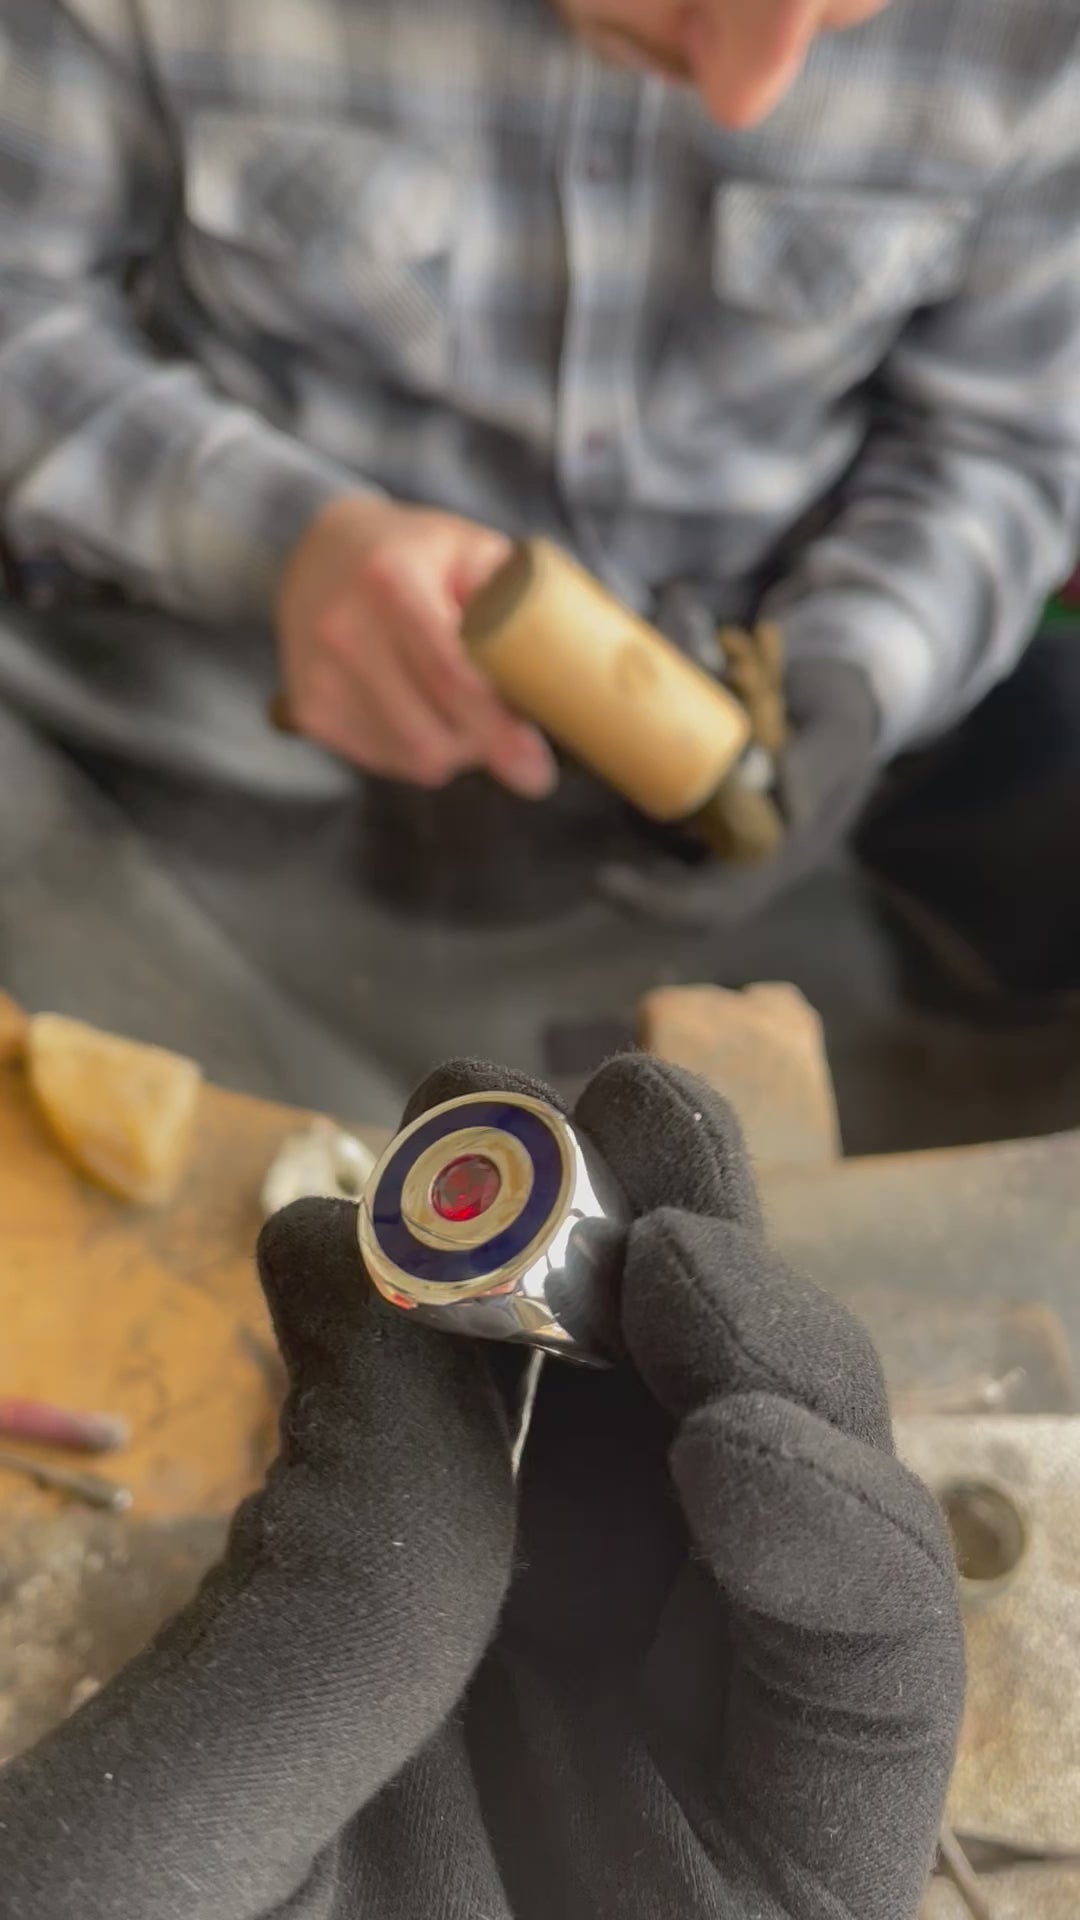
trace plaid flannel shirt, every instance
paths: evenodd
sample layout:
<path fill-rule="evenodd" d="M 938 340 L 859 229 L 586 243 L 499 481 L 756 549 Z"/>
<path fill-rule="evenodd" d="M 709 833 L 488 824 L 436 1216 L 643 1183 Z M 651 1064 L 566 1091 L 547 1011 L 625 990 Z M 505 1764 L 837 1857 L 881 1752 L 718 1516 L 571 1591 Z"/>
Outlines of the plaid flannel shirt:
<path fill-rule="evenodd" d="M 853 658 L 871 674 L 885 718 L 886 749 L 947 722 L 1013 665 L 1045 593 L 1067 570 L 1080 517 L 1080 0 L 900 0 L 867 27 L 822 40 L 784 106 L 751 133 L 718 130 L 692 96 L 657 79 L 608 70 L 574 41 L 546 0 L 0 0 L 0 506 L 5 539 L 21 564 L 54 556 L 84 577 L 213 622 L 268 617 L 284 557 L 321 503 L 359 486 L 561 539 L 647 613 L 670 581 L 691 582 L 722 617 L 782 616 L 793 651 Z"/>

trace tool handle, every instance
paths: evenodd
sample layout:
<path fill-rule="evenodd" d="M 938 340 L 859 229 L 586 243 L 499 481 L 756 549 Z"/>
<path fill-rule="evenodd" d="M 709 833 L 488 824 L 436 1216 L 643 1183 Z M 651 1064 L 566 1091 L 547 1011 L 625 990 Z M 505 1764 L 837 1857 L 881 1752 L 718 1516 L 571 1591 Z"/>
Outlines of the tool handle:
<path fill-rule="evenodd" d="M 29 1441 L 90 1453 L 105 1453 L 126 1445 L 130 1436 L 128 1423 L 117 1416 L 69 1410 L 46 1402 L 24 1398 L 0 1397 L 0 1437 Z"/>
<path fill-rule="evenodd" d="M 506 563 L 467 605 L 461 635 L 470 654 L 508 702 L 647 815 L 662 822 L 681 822 L 702 808 L 728 775 L 749 742 L 750 726 L 745 710 L 727 691 L 646 623 L 620 604 L 597 580 L 549 542 L 536 540 L 519 543 Z"/>

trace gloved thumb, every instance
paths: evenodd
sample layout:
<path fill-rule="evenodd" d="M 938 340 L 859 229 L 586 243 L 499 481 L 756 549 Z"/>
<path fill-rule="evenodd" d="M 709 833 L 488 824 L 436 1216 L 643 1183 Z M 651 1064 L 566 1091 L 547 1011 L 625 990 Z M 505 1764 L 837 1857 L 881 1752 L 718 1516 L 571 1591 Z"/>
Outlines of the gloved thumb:
<path fill-rule="evenodd" d="M 286 1564 L 294 1555 L 298 1574 L 327 1579 L 332 1568 L 355 1596 L 377 1576 L 377 1609 L 399 1612 L 403 1640 L 413 1649 L 410 1664 L 424 1666 L 424 1650 L 446 1673 L 478 1656 L 501 1602 L 509 1572 L 513 1511 L 506 1419 L 481 1348 L 426 1329 L 384 1302 L 367 1278 L 358 1250 L 356 1208 L 348 1203 L 308 1200 L 287 1208 L 268 1223 L 259 1242 L 259 1271 L 291 1385 L 281 1419 L 281 1460 L 261 1499 L 260 1525 L 272 1514 L 275 1557 Z"/>

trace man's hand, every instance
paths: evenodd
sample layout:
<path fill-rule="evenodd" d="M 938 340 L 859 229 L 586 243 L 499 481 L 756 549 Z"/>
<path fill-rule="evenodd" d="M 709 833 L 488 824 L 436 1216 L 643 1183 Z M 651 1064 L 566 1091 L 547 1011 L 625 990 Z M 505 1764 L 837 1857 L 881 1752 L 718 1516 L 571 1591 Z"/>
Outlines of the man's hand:
<path fill-rule="evenodd" d="M 555 785 L 555 761 L 538 731 L 512 715 L 466 655 L 459 634 L 464 604 L 506 558 L 509 543 L 497 533 L 448 514 L 394 504 L 377 497 L 356 495 L 334 502 L 318 516 L 291 559 L 279 594 L 278 621 L 284 688 L 292 719 L 301 732 L 373 774 L 437 788 L 468 769 L 483 768 L 522 797 L 540 798 Z"/>

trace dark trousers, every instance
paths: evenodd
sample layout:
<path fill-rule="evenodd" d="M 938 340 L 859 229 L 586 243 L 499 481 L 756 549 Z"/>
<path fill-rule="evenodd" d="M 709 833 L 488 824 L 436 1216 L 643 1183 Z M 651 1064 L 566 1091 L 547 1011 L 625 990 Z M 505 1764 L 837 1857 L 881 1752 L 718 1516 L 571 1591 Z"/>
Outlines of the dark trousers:
<path fill-rule="evenodd" d="M 855 840 L 860 860 L 892 893 L 914 929 L 923 916 L 928 937 L 939 931 L 938 958 L 982 997 L 999 996 L 1019 1009 L 1049 997 L 1080 992 L 1080 617 L 1075 624 L 1047 628 L 1028 651 L 1013 677 L 994 691 L 964 725 L 924 754 L 908 757 L 887 774 Z"/>

